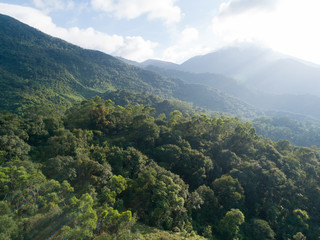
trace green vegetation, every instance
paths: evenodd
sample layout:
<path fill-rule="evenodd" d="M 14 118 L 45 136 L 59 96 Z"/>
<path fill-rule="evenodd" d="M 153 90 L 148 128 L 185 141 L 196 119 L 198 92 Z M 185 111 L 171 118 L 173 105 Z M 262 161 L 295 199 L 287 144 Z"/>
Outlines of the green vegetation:
<path fill-rule="evenodd" d="M 42 33 L 7 16 L 0 15 L 0 88 L 7 90 L 0 93 L 0 110 L 6 110 L 23 113 L 31 105 L 51 105 L 54 110 L 58 108 L 62 111 L 69 107 L 75 102 L 116 90 L 128 90 L 144 94 L 152 94 L 165 99 L 178 99 L 209 110 L 242 116 L 247 118 L 259 116 L 260 112 L 253 107 L 247 104 L 215 90 L 208 90 L 205 86 L 188 84 L 180 80 L 167 78 L 153 72 L 129 65 L 109 55 L 96 51 L 86 50 Z"/>
<path fill-rule="evenodd" d="M 164 64 L 157 64 L 157 62 L 150 62 L 159 66 L 147 65 L 145 68 L 156 72 L 166 77 L 180 79 L 192 84 L 200 84 L 206 86 L 211 89 L 216 89 L 231 96 L 239 99 L 263 111 L 266 111 L 266 115 L 272 115 L 269 110 L 275 111 L 284 112 L 292 116 L 297 115 L 307 117 L 311 116 L 320 119 L 320 111 L 318 107 L 320 104 L 320 98 L 317 93 L 313 95 L 297 93 L 296 91 L 306 87 L 312 90 L 317 89 L 317 82 L 306 84 L 305 77 L 315 70 L 307 68 L 301 73 L 296 76 L 288 77 L 288 81 L 283 76 L 276 81 L 269 76 L 273 74 L 271 69 L 265 71 L 262 75 L 256 76 L 254 73 L 256 67 L 251 64 L 243 64 L 247 62 L 241 57 L 234 57 L 238 54 L 230 48 L 228 55 L 228 61 L 223 61 L 223 54 L 217 58 L 211 59 L 208 53 L 209 59 L 203 59 L 200 64 L 196 64 L 197 68 L 191 65 L 186 68 L 182 68 L 184 71 L 173 69 L 181 69 L 181 64 L 174 67 Z M 264 82 L 264 86 L 260 91 L 255 88 L 249 82 L 239 82 L 232 78 L 247 75 L 254 74 L 254 82 L 260 83 L 261 79 L 270 78 Z M 202 73 L 186 72 L 201 68 L 207 65 L 211 65 L 210 69 L 219 72 L 223 69 L 228 71 L 220 74 L 222 75 L 211 73 L 208 69 Z M 266 63 L 258 63 L 257 56 L 264 56 L 259 54 L 254 54 L 252 59 L 248 62 L 256 62 L 261 66 L 256 69 L 269 65 Z M 298 77 L 297 81 L 301 84 L 291 94 L 289 89 L 293 88 L 292 79 Z M 277 85 L 273 87 L 274 91 L 265 92 L 269 87 L 268 83 L 273 84 L 269 82 L 277 83 L 284 82 L 282 87 Z M 235 62 L 239 61 L 236 65 L 234 72 L 241 71 L 234 76 L 229 72 Z M 289 91 L 287 94 L 273 94 L 280 90 Z M 202 57 L 206 58 L 206 55 L 201 57 L 192 59 L 192 61 L 201 59 Z M 277 66 L 276 72 L 282 71 L 281 67 Z M 284 75 L 291 75 L 293 71 L 289 71 Z M 294 69 L 294 67 L 285 67 L 285 69 Z M 299 68 L 302 66 L 296 66 Z M 247 76 L 250 78 L 253 76 Z"/>
<path fill-rule="evenodd" d="M 208 117 L 204 115 L 185 116 L 177 110 L 170 113 L 168 118 L 165 114 L 154 115 L 156 110 L 145 105 L 116 105 L 111 101 L 97 97 L 75 104 L 60 116 L 49 113 L 42 115 L 46 106 L 38 110 L 30 108 L 23 118 L 8 112 L 1 112 L 0 119 L 0 194 L 0 226 L 11 226 L 0 229 L 1 239 L 182 239 L 202 239 L 197 234 L 209 239 L 314 239 L 320 234 L 319 216 L 320 153 L 315 149 L 292 146 L 289 142 L 283 140 L 276 142 L 260 138 L 251 124 L 242 122 L 235 117 Z"/>
<path fill-rule="evenodd" d="M 295 145 L 302 146 L 313 146 L 320 147 L 320 125 L 319 121 L 313 120 L 315 121 L 300 121 L 287 117 L 264 117 L 253 120 L 253 124 L 256 129 L 258 134 L 266 138 L 269 138 L 276 141 L 287 139 Z"/>
<path fill-rule="evenodd" d="M 185 239 L 194 240 L 206 240 L 207 238 L 202 237 L 193 233 L 181 232 L 176 232 L 160 230 L 160 229 L 152 227 L 149 227 L 145 225 L 140 224 L 136 224 L 133 228 L 132 230 L 133 234 L 132 235 L 133 239 L 146 240 L 160 240 L 158 239 L 165 240 L 181 240 Z"/>
<path fill-rule="evenodd" d="M 209 115 L 219 114 L 218 113 L 204 109 L 204 108 L 195 107 L 185 102 L 177 100 L 171 99 L 163 99 L 154 95 L 137 93 L 132 91 L 125 90 L 116 91 L 108 92 L 104 93 L 101 97 L 105 99 L 109 99 L 113 101 L 117 105 L 124 106 L 129 104 L 134 105 L 147 105 L 155 109 L 156 111 L 155 115 L 164 114 L 169 118 L 170 113 L 177 110 L 187 115 L 193 115 L 196 113 L 205 113 Z"/>

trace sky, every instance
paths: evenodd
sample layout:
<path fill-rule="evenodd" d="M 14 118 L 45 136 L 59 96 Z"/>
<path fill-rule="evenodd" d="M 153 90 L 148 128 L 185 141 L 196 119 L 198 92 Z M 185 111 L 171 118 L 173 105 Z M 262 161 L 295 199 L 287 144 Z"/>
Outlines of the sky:
<path fill-rule="evenodd" d="M 282 53 L 315 63 L 320 64 L 320 32 L 318 24 L 320 23 L 320 0 L 175 0 L 0 0 L 0 13 L 11 16 L 50 35 L 61 38 L 67 41 L 85 48 L 99 50 L 114 56 L 119 56 L 139 62 L 149 59 L 156 59 L 178 63 L 181 63 L 194 56 L 208 53 L 224 47 L 245 42 L 256 44 L 271 48 Z"/>

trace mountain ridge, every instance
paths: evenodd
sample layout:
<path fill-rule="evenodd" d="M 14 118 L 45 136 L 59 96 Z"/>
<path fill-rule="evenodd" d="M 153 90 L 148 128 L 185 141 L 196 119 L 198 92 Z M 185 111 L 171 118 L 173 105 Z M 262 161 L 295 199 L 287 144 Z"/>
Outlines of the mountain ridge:
<path fill-rule="evenodd" d="M 302 60 L 291 56 L 279 53 L 267 48 L 249 44 L 226 47 L 207 54 L 195 56 L 178 65 L 175 64 L 171 65 L 167 62 L 151 61 L 145 61 L 145 62 L 157 67 L 194 73 L 203 74 L 217 74 L 234 79 L 250 87 L 266 93 L 279 94 L 310 94 L 320 97 L 320 65 Z"/>
<path fill-rule="evenodd" d="M 265 53 L 269 51 L 265 49 L 259 49 L 254 54 L 256 48 L 251 48 L 251 55 L 247 56 L 247 60 L 253 61 L 252 56 L 256 56 L 260 53 L 267 55 L 269 59 L 267 62 L 265 56 L 257 65 L 261 65 L 259 71 L 252 70 L 245 80 L 240 81 L 235 79 L 235 75 L 228 76 L 223 68 L 219 72 L 215 74 L 215 68 L 211 67 L 212 71 L 191 71 L 197 69 L 197 65 L 192 68 L 185 68 L 183 63 L 174 69 L 160 67 L 164 65 L 157 62 L 152 63 L 156 65 L 148 65 L 145 68 L 159 73 L 168 77 L 175 77 L 190 83 L 195 83 L 204 85 L 208 87 L 217 89 L 252 105 L 260 109 L 266 113 L 272 111 L 277 111 L 295 114 L 301 114 L 312 117 L 320 118 L 320 112 L 317 107 L 320 103 L 320 97 L 317 93 L 320 88 L 320 82 L 317 77 L 320 70 L 317 66 L 307 63 L 302 62 L 298 59 L 288 57 L 284 55 L 278 55 L 275 53 Z M 210 63 L 210 57 L 216 54 L 221 55 L 227 50 L 227 55 L 217 66 L 223 66 L 226 70 L 230 64 L 232 69 L 239 68 L 239 64 L 243 64 L 241 57 L 232 62 L 232 52 L 238 48 L 223 49 L 221 53 L 213 53 L 202 56 L 197 56 L 185 62 L 190 64 L 193 59 L 203 59 L 198 63 L 203 67 L 214 66 L 219 60 L 217 56 L 214 61 Z M 245 54 L 246 49 L 238 50 L 238 55 Z M 307 85 L 300 79 L 306 79 Z M 247 70 L 241 70 L 243 75 Z M 206 63 L 200 64 L 201 61 Z M 264 64 L 260 63 L 264 60 Z"/>
<path fill-rule="evenodd" d="M 216 90 L 208 90 L 205 86 L 189 85 L 181 80 L 166 78 L 152 71 L 145 70 L 125 63 L 107 54 L 97 51 L 84 49 L 47 35 L 12 18 L 4 15 L 0 15 L 0 24 L 4 26 L 0 31 L 0 40 L 1 44 L 0 53 L 1 57 L 0 62 L 0 86 L 10 91 L 3 92 L 0 96 L 2 103 L 1 109 L 16 111 L 23 105 L 49 103 L 55 105 L 61 105 L 70 106 L 71 102 L 99 95 L 107 91 L 128 90 L 156 95 L 165 98 L 176 98 L 194 104 L 195 106 L 206 107 L 213 111 L 225 112 L 229 114 L 235 114 L 239 116 L 255 116 L 261 112 L 246 103 L 237 100 Z"/>

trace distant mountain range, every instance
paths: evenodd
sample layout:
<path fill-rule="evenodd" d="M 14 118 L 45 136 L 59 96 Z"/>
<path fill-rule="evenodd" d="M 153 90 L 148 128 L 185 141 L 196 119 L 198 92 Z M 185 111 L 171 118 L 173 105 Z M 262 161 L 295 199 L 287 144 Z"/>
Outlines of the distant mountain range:
<path fill-rule="evenodd" d="M 320 110 L 318 107 L 320 104 L 320 66 L 302 61 L 285 55 L 274 52 L 268 49 L 245 45 L 245 46 L 232 47 L 220 50 L 206 55 L 193 57 L 180 65 L 156 60 L 148 60 L 140 64 L 140 66 L 166 76 L 183 80 L 189 83 L 195 83 L 204 85 L 208 87 L 217 89 L 237 98 L 265 111 L 280 111 L 297 114 L 301 114 L 320 118 Z"/>
<path fill-rule="evenodd" d="M 149 65 L 157 66 L 157 67 L 195 73 L 210 73 L 219 74 L 236 80 L 258 90 L 274 94 L 308 94 L 320 96 L 320 66 L 315 64 L 310 63 L 285 55 L 272 51 L 272 50 L 251 45 L 239 45 L 241 46 L 225 48 L 202 56 L 196 56 L 179 65 L 171 63 L 154 60 L 148 60 L 140 64 L 143 67 Z"/>
<path fill-rule="evenodd" d="M 210 89 L 203 85 L 187 83 L 181 80 L 165 77 L 153 71 L 146 70 L 123 62 L 116 58 L 98 51 L 86 50 L 45 34 L 14 19 L 0 14 L 0 86 L 2 90 L 0 94 L 0 109 L 19 111 L 27 106 L 32 105 L 50 104 L 57 107 L 66 106 L 75 101 L 98 95 L 102 96 L 107 92 L 119 90 L 129 90 L 141 93 L 153 94 L 165 99 L 177 99 L 214 111 L 250 118 L 263 114 L 260 110 L 246 103 L 215 89 Z"/>

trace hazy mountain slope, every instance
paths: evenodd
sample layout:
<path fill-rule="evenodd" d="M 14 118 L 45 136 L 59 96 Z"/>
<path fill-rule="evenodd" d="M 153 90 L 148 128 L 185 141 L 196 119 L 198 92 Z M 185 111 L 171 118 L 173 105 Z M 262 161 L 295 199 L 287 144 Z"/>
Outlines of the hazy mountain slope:
<path fill-rule="evenodd" d="M 298 59 L 284 55 L 276 53 L 269 49 L 249 46 L 241 46 L 239 47 L 233 47 L 222 49 L 218 51 L 201 56 L 197 56 L 190 59 L 180 65 L 180 70 L 198 73 L 213 73 L 220 74 L 231 77 L 246 83 L 250 87 L 273 94 L 311 94 L 320 96 L 320 66 L 308 63 Z"/>
<path fill-rule="evenodd" d="M 141 63 L 131 60 L 118 56 L 116 56 L 117 59 L 127 64 L 132 65 L 137 67 L 141 67 Z"/>
<path fill-rule="evenodd" d="M 220 74 L 237 79 L 245 82 L 248 77 L 253 75 L 261 70 L 265 68 L 265 66 L 274 61 L 284 57 L 284 56 L 276 53 L 268 49 L 256 47 L 257 46 L 243 45 L 245 46 L 223 48 L 223 49 L 201 56 L 197 56 L 190 59 L 181 64 L 180 69 L 188 72 L 205 73 L 205 72 L 212 73 Z"/>
<path fill-rule="evenodd" d="M 217 89 L 227 94 L 235 97 L 265 111 L 284 111 L 288 113 L 302 114 L 308 116 L 320 118 L 320 109 L 316 106 L 320 106 L 320 98 L 316 96 L 308 95 L 280 94 L 275 94 L 267 93 L 261 90 L 256 90 L 245 85 L 247 84 L 240 83 L 234 79 L 211 73 L 193 73 L 176 70 L 166 69 L 153 66 L 147 66 L 146 69 L 155 71 L 165 76 L 170 77 L 178 78 L 190 83 L 202 84 L 212 89 Z"/>
<path fill-rule="evenodd" d="M 61 106 L 67 106 L 70 102 L 94 96 L 104 92 L 124 89 L 143 93 L 154 94 L 163 98 L 177 98 L 192 103 L 197 106 L 206 107 L 211 110 L 244 116 L 253 117 L 257 115 L 259 111 L 245 103 L 236 100 L 215 90 L 208 91 L 204 86 L 189 85 L 180 80 L 166 78 L 152 71 L 148 71 L 125 63 L 111 56 L 98 51 L 86 50 L 42 33 L 7 16 L 0 15 L 0 78 L 0 85 L 4 90 L 0 95 L 0 109 L 7 109 L 15 111 L 23 105 L 49 103 Z"/>
<path fill-rule="evenodd" d="M 189 83 L 199 84 L 215 89 L 217 89 L 225 93 L 230 95 L 247 101 L 256 97 L 257 93 L 249 88 L 245 85 L 229 77 L 226 77 L 222 75 L 211 73 L 195 73 L 165 68 L 161 68 L 153 65 L 150 65 L 144 68 L 150 70 L 151 70 L 168 77 L 178 78 Z"/>
<path fill-rule="evenodd" d="M 309 116 L 314 116 L 312 117 L 320 118 L 320 110 L 318 106 L 320 105 L 320 97 L 316 96 L 308 95 L 296 95 L 290 94 L 276 95 L 266 94 L 261 96 L 259 100 L 258 104 L 265 109 L 285 111 L 293 113 L 302 114 Z"/>
<path fill-rule="evenodd" d="M 147 60 L 141 63 L 140 64 L 141 67 L 156 66 L 161 68 L 172 69 L 177 69 L 181 66 L 178 64 L 177 64 L 170 62 L 158 60 L 152 59 L 148 59 L 150 60 Z"/>
<path fill-rule="evenodd" d="M 201 84 L 210 88 L 216 89 L 235 97 L 265 111 L 281 111 L 296 114 L 300 114 L 320 118 L 320 109 L 316 106 L 320 106 L 320 97 L 318 97 L 320 86 L 320 76 L 316 77 L 320 70 L 316 65 L 309 64 L 296 59 L 280 59 L 276 60 L 277 56 L 275 54 L 272 63 L 272 55 L 270 52 L 262 57 L 263 61 L 260 59 L 260 64 L 265 61 L 264 70 L 261 64 L 258 73 L 256 68 L 252 68 L 252 73 L 248 72 L 246 76 L 248 80 L 244 83 L 237 81 L 230 77 L 212 73 L 197 73 L 158 67 L 159 66 L 150 65 L 145 68 L 159 73 L 168 77 L 178 78 L 190 83 Z M 251 48 L 248 55 L 244 49 L 229 48 L 221 51 L 222 52 L 209 54 L 205 56 L 199 56 L 192 59 L 202 59 L 203 64 L 210 62 L 210 56 L 216 58 L 216 54 L 220 55 L 222 64 L 217 57 L 213 62 L 218 65 L 231 66 L 235 71 L 235 66 L 239 67 L 238 71 L 242 73 L 250 70 L 240 70 L 240 54 L 244 56 L 243 62 L 254 61 L 253 56 L 257 57 L 259 52 L 262 53 L 262 49 L 255 48 Z M 236 51 L 239 58 L 231 59 L 232 51 Z M 224 62 L 228 59 L 231 63 Z M 256 55 L 252 53 L 257 50 Z M 227 53 L 224 57 L 222 53 Z"/>
<path fill-rule="evenodd" d="M 281 59 L 276 61 L 269 64 L 263 69 L 248 78 L 249 79 L 245 82 L 249 85 L 261 90 L 272 93 L 281 94 L 307 94 L 320 95 L 320 68 L 304 64 L 294 59 Z"/>

